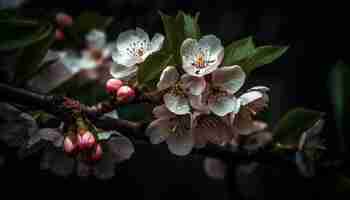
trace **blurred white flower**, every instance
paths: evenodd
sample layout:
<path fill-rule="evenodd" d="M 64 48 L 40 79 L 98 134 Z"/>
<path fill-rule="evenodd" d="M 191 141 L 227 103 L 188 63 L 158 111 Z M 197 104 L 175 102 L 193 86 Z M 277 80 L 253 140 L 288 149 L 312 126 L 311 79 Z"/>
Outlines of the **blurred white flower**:
<path fill-rule="evenodd" d="M 182 59 L 182 64 L 183 68 L 189 75 L 201 77 L 210 73 L 216 70 L 221 63 L 224 56 L 224 49 L 221 43 L 220 39 L 213 35 L 207 35 L 202 37 L 199 41 L 189 38 L 184 41 L 181 46 L 180 52 Z"/>
<path fill-rule="evenodd" d="M 147 57 L 155 52 L 159 51 L 162 47 L 164 41 L 164 37 L 162 34 L 156 33 L 150 41 L 150 39 L 148 34 L 141 28 L 137 28 L 134 30 L 128 30 L 119 34 L 114 48 L 112 52 L 112 57 L 115 64 L 111 69 L 112 76 L 119 79 L 132 76 L 136 74 L 137 69 L 137 65 L 145 61 Z"/>

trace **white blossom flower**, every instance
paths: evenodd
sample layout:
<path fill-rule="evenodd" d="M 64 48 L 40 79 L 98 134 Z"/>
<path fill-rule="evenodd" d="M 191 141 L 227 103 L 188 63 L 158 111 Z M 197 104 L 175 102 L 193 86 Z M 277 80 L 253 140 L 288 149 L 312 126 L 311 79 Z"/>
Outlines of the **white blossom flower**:
<path fill-rule="evenodd" d="M 224 49 L 220 40 L 216 36 L 212 35 L 207 35 L 202 37 L 199 41 L 189 38 L 184 41 L 181 46 L 180 52 L 182 59 L 182 64 L 183 68 L 189 75 L 201 77 L 210 73 L 216 70 L 221 63 L 224 56 Z"/>
<path fill-rule="evenodd" d="M 134 30 L 130 30 L 123 32 L 119 35 L 117 39 L 116 44 L 112 52 L 112 57 L 115 64 L 111 69 L 111 73 L 113 77 L 120 79 L 120 78 L 129 77 L 135 75 L 137 70 L 137 65 L 145 61 L 148 56 L 160 50 L 162 47 L 164 41 L 164 37 L 162 34 L 156 33 L 150 41 L 150 39 L 148 34 L 141 28 L 137 28 Z"/>
<path fill-rule="evenodd" d="M 164 102 L 167 108 L 172 112 L 178 115 L 188 114 L 190 111 L 190 101 L 194 96 L 199 95 L 203 92 L 206 86 L 206 82 L 204 78 L 200 77 L 196 77 L 185 74 L 180 77 L 180 75 L 174 66 L 167 66 L 163 71 L 160 77 L 160 81 L 158 82 L 157 86 L 159 90 L 164 90 L 168 89 L 170 91 L 163 96 Z"/>
<path fill-rule="evenodd" d="M 213 72 L 211 77 L 211 81 L 205 92 L 200 96 L 195 97 L 191 105 L 196 109 L 201 111 L 205 110 L 210 111 L 219 116 L 224 116 L 232 112 L 238 112 L 240 104 L 239 103 L 234 95 L 243 85 L 245 80 L 246 75 L 243 70 L 239 66 L 235 65 L 236 66 L 227 66 L 219 68 Z"/>
<path fill-rule="evenodd" d="M 111 53 L 111 45 L 106 43 L 106 34 L 102 31 L 93 29 L 85 36 L 86 44 L 87 48 L 82 50 L 81 52 L 68 51 L 64 51 L 59 54 L 61 62 L 69 69 L 74 73 L 78 72 L 82 69 L 93 69 L 98 67 L 105 63 L 108 58 L 110 57 Z"/>
<path fill-rule="evenodd" d="M 158 144 L 166 141 L 169 151 L 173 154 L 181 156 L 189 154 L 194 146 L 194 142 L 191 130 L 192 119 L 190 114 L 182 115 L 176 115 L 168 110 L 165 105 L 161 105 L 154 108 L 153 113 L 157 119 L 150 124 L 146 130 L 146 135 L 150 137 L 151 144 Z"/>

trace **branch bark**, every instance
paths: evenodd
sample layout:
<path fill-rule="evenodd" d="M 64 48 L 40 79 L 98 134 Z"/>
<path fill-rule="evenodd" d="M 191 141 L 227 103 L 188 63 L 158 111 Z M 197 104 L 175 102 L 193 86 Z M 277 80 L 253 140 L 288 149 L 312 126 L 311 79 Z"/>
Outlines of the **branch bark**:
<path fill-rule="evenodd" d="M 147 127 L 147 123 L 139 122 L 134 122 L 121 119 L 116 119 L 108 117 L 101 117 L 104 113 L 112 111 L 117 105 L 109 101 L 100 103 L 95 106 L 87 106 L 67 97 L 41 94 L 27 90 L 10 86 L 5 84 L 0 83 L 0 95 L 0 101 L 6 101 L 30 107 L 44 110 L 57 116 L 64 122 L 68 115 L 71 114 L 74 109 L 81 109 L 81 112 L 85 114 L 96 126 L 105 130 L 116 130 L 120 132 L 125 136 L 135 138 L 133 139 L 144 141 L 148 143 L 148 138 L 144 134 Z M 244 150 L 234 151 L 234 152 L 224 147 L 213 145 L 208 145 L 207 147 L 193 150 L 193 153 L 197 154 L 221 159 L 225 161 L 229 162 L 233 159 L 237 160 L 257 158 L 258 155 L 263 154 L 269 151 L 258 151 L 252 152 Z M 135 99 L 135 101 L 142 101 L 146 99 L 143 97 Z"/>

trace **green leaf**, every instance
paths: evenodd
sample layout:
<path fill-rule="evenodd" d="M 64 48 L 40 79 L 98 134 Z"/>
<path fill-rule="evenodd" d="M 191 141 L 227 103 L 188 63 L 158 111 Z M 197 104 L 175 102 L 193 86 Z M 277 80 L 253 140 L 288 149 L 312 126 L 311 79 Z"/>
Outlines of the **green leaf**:
<path fill-rule="evenodd" d="M 54 40 L 54 30 L 53 26 L 49 23 L 44 23 L 42 26 L 42 30 L 39 38 L 38 38 L 31 44 L 27 46 L 22 49 L 20 55 L 16 64 L 16 83 L 21 84 L 27 79 L 33 76 L 40 69 L 40 65 L 48 50 Z"/>
<path fill-rule="evenodd" d="M 321 112 L 302 108 L 298 108 L 291 111 L 284 115 L 280 121 L 278 123 L 274 130 L 274 136 L 277 142 L 281 144 L 288 145 L 295 145 L 299 143 L 299 139 L 303 132 L 312 127 L 319 119 L 323 117 L 324 114 Z"/>
<path fill-rule="evenodd" d="M 249 74 L 255 69 L 261 66 L 268 64 L 272 62 L 281 56 L 286 52 L 289 47 L 283 46 L 273 46 L 269 45 L 267 46 L 263 46 L 256 48 L 254 52 L 247 58 L 244 59 L 237 63 L 237 64 L 241 66 L 246 73 Z"/>
<path fill-rule="evenodd" d="M 25 47 L 37 42 L 41 40 L 46 37 L 48 27 L 35 21 L 29 20 L 15 19 L 11 19 L 5 20 L 0 20 L 1 31 L 0 34 L 0 50 L 5 51 L 17 49 Z"/>
<path fill-rule="evenodd" d="M 224 66 L 228 66 L 233 65 L 238 63 L 244 59 L 249 57 L 250 56 L 254 53 L 255 53 L 255 46 L 254 44 L 251 36 L 248 37 L 237 41 L 235 41 L 233 42 L 225 48 L 224 53 L 224 57 L 223 64 Z"/>
<path fill-rule="evenodd" d="M 158 52 L 151 55 L 141 64 L 138 67 L 137 77 L 138 83 L 141 86 L 152 80 L 156 78 L 161 74 L 162 70 L 168 66 L 169 64 L 173 63 L 173 56 L 171 53 L 170 55 L 163 52 Z"/>
<path fill-rule="evenodd" d="M 116 135 L 120 135 L 118 132 L 114 131 L 107 131 L 103 132 L 99 132 L 97 135 L 97 138 L 99 141 L 104 140 L 108 140 L 111 136 Z"/>
<path fill-rule="evenodd" d="M 350 67 L 341 61 L 339 61 L 333 68 L 330 74 L 329 80 L 331 101 L 333 105 L 333 109 L 335 114 L 337 130 L 340 144 L 340 149 L 344 150 L 345 145 L 344 143 L 345 139 L 344 138 L 343 133 L 350 129 L 350 127 L 346 121 L 345 114 L 350 112 L 350 104 L 349 106 L 350 94 Z"/>
<path fill-rule="evenodd" d="M 87 33 L 93 29 L 97 29 L 102 30 L 106 29 L 113 21 L 113 17 L 103 16 L 95 12 L 84 12 L 79 16 L 78 16 L 74 23 L 73 28 L 72 26 L 73 32 L 74 32 L 79 35 L 83 36 Z"/>
<path fill-rule="evenodd" d="M 200 39 L 201 34 L 200 33 L 200 29 L 198 24 L 199 12 L 196 13 L 195 17 L 193 17 L 184 13 L 184 12 L 181 11 L 179 12 L 180 16 L 178 17 L 182 17 L 183 23 L 184 34 L 185 38 L 189 38 Z M 181 23 L 180 25 L 182 25 Z"/>

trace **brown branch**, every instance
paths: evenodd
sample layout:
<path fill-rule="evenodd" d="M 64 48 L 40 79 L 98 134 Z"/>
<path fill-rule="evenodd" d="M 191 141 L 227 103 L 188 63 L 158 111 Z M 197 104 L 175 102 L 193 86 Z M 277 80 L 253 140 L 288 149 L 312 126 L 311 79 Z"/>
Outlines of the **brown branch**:
<path fill-rule="evenodd" d="M 118 131 L 124 135 L 139 140 L 146 141 L 148 144 L 148 139 L 144 134 L 147 127 L 147 123 L 137 122 L 133 122 L 121 119 L 116 119 L 102 116 L 102 115 L 115 109 L 118 104 L 113 103 L 113 101 L 109 101 L 100 103 L 95 106 L 88 106 L 81 104 L 77 101 L 66 97 L 51 95 L 40 94 L 0 83 L 0 101 L 8 101 L 30 107 L 44 110 L 57 116 L 63 121 L 65 121 L 72 116 L 72 112 L 78 110 L 86 115 L 96 126 L 105 130 L 114 130 Z M 255 159 L 260 155 L 270 151 L 260 151 L 252 152 L 244 150 L 235 151 L 235 152 L 223 147 L 214 145 L 208 145 L 207 147 L 199 149 L 194 149 L 193 153 L 205 156 L 215 157 L 229 162 L 234 159 L 236 160 L 247 159 Z M 147 102 L 151 103 L 152 99 L 147 95 L 140 96 L 135 99 L 135 102 Z M 265 156 L 260 156 L 262 158 Z"/>

